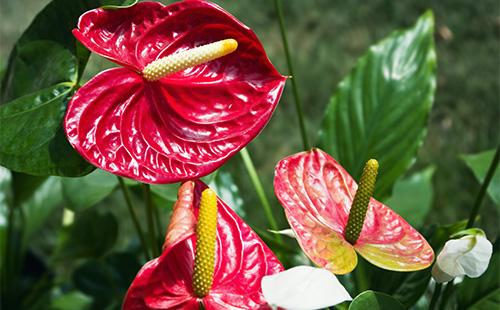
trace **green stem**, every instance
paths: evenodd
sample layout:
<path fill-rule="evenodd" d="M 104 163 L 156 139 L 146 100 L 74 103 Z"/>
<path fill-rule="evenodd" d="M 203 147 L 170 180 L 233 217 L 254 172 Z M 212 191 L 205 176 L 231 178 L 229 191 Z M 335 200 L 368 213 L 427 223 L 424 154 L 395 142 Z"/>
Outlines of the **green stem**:
<path fill-rule="evenodd" d="M 301 99 L 300 99 L 296 76 L 294 72 L 293 65 L 291 58 L 287 36 L 284 18 L 282 0 L 274 0 L 276 11 L 278 17 L 283 46 L 285 53 L 289 74 L 292 76 L 291 81 L 295 104 L 297 114 L 299 122 L 300 131 L 302 137 L 303 147 L 305 151 L 309 150 L 309 145 L 306 128 L 305 129 L 304 114 Z"/>
<path fill-rule="evenodd" d="M 446 286 L 443 292 L 441 302 L 439 308 L 440 310 L 444 310 L 449 299 L 452 294 L 454 286 L 453 280 L 446 284 Z"/>
<path fill-rule="evenodd" d="M 354 275 L 358 292 L 359 293 L 363 292 L 369 289 L 369 283 L 367 278 L 366 275 L 365 261 L 363 260 L 358 260 L 358 265 L 355 271 L 354 270 Z"/>
<path fill-rule="evenodd" d="M 263 189 L 261 182 L 257 173 L 255 167 L 248 151 L 245 147 L 240 152 L 246 169 L 249 174 L 251 180 L 260 200 L 271 229 L 278 230 L 278 226 L 273 214 L 270 204 Z M 282 239 L 279 234 L 275 234 L 274 236 L 276 240 L 280 243 L 282 243 Z"/>
<path fill-rule="evenodd" d="M 155 220 L 156 232 L 157 236 L 162 236 L 163 234 L 163 228 L 161 223 L 159 209 L 156 207 L 154 207 L 154 216 Z"/>
<path fill-rule="evenodd" d="M 436 283 L 432 298 L 429 306 L 429 310 L 434 310 L 436 306 L 439 299 L 442 287 L 442 284 L 440 283 Z"/>
<path fill-rule="evenodd" d="M 487 189 L 492 179 L 499 162 L 500 156 L 500 146 L 498 146 L 485 178 L 482 184 L 479 192 L 476 198 L 476 200 L 467 223 L 466 229 L 473 227 L 476 218 L 485 195 Z"/>
<path fill-rule="evenodd" d="M 120 187 L 122 191 L 127 206 L 135 228 L 140 241 L 141 246 L 146 259 L 148 260 L 151 259 L 147 247 L 147 243 L 143 232 L 132 204 L 129 191 L 128 190 L 127 186 L 126 186 L 122 177 L 117 177 L 119 182 Z"/>
<path fill-rule="evenodd" d="M 149 239 L 150 243 L 151 251 L 153 255 L 153 258 L 160 256 L 160 251 L 157 243 L 157 239 L 155 235 L 155 226 L 153 218 L 154 218 L 154 212 L 151 197 L 150 187 L 149 184 L 144 184 L 142 184 L 144 191 L 144 198 L 146 206 L 146 211 L 148 230 Z"/>

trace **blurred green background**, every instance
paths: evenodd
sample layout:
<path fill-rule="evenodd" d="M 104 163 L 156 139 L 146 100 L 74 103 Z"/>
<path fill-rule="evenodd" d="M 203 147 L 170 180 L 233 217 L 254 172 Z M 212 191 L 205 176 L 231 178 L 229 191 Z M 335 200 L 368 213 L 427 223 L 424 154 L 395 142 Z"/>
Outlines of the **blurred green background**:
<path fill-rule="evenodd" d="M 407 175 L 431 166 L 435 168 L 432 180 L 433 188 L 432 208 L 425 223 L 446 224 L 467 218 L 480 186 L 474 175 L 458 156 L 465 154 L 471 154 L 495 148 L 500 141 L 500 2 L 496 0 L 446 0 L 436 1 L 426 0 L 400 1 L 380 0 L 362 1 L 318 0 L 314 1 L 284 0 L 287 29 L 300 93 L 303 102 L 309 138 L 314 142 L 327 104 L 339 81 L 348 74 L 355 62 L 368 48 L 397 29 L 408 27 L 427 9 L 433 9 L 436 21 L 435 37 L 438 61 L 437 91 L 429 122 L 428 133 L 417 160 Z M 281 101 L 267 128 L 248 146 L 281 227 L 286 228 L 287 224 L 273 192 L 272 183 L 275 165 L 281 158 L 300 151 L 302 146 L 290 83 L 288 83 Z M 288 74 L 273 2 L 269 0 L 215 0 L 223 7 L 253 29 L 261 40 L 271 60 L 282 74 Z M 4 70 L 10 52 L 15 42 L 34 17 L 49 1 L 45 0 L 0 0 L 0 68 Z M 240 212 L 253 227 L 264 229 L 268 227 L 257 197 L 239 156 L 235 156 L 222 169 L 230 172 L 239 188 L 239 197 L 234 197 L 234 204 L 242 206 Z M 120 217 L 117 249 L 129 246 L 130 237 L 134 232 L 120 193 L 116 193 L 99 204 L 99 208 L 111 211 Z M 57 242 L 54 230 L 61 226 L 62 208 L 54 209 L 52 220 L 30 241 L 37 254 L 50 253 Z M 489 239 L 494 240 L 498 237 L 499 207 L 487 196 L 481 210 L 478 225 L 486 230 Z M 112 64 L 93 54 L 85 74 L 87 79 Z M 404 199 L 418 206 L 422 196 L 410 193 Z M 167 221 L 168 208 L 164 208 L 164 228 Z M 137 205 L 141 205 L 140 192 L 135 195 Z M 172 203 L 159 199 L 168 206 Z"/>

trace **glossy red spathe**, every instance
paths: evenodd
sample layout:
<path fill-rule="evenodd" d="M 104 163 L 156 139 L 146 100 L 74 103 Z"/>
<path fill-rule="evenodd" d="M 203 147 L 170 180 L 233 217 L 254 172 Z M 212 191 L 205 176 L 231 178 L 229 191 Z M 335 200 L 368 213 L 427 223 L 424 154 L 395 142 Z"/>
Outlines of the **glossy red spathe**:
<path fill-rule="evenodd" d="M 301 247 L 313 262 L 337 274 L 350 273 L 357 265 L 357 252 L 367 260 L 381 268 L 398 271 L 412 271 L 426 268 L 432 264 L 434 257 L 433 250 L 420 233 L 412 227 L 400 216 L 388 207 L 371 197 L 365 220 L 358 240 L 353 246 L 346 240 L 344 235 L 353 199 L 358 187 L 356 183 L 337 161 L 320 149 L 313 150 L 292 155 L 280 161 L 276 167 L 274 183 L 275 192 L 285 210 L 287 218 Z"/>
<path fill-rule="evenodd" d="M 278 73 L 269 61 L 259 40 L 251 30 L 219 7 L 209 2 L 190 0 L 166 6 L 156 2 L 142 2 L 131 7 L 115 10 L 95 9 L 82 15 L 73 33 L 78 40 L 93 52 L 103 56 L 122 66 L 101 72 L 78 90 L 69 103 L 64 126 L 69 141 L 84 158 L 99 168 L 147 183 L 171 183 L 201 177 L 213 171 L 252 140 L 268 122 L 276 106 L 284 86 L 285 78 Z M 236 51 L 224 57 L 178 72 L 154 82 L 146 81 L 140 72 L 152 61 L 181 51 L 228 38 L 238 40 L 238 47 Z"/>
<path fill-rule="evenodd" d="M 178 200 L 175 204 L 162 255 L 146 264 L 139 272 L 128 291 L 123 306 L 123 310 L 166 309 L 177 309 L 198 310 L 201 301 L 207 310 L 224 309 L 271 309 L 263 297 L 261 289 L 261 281 L 264 276 L 274 274 L 284 270 L 278 259 L 250 227 L 246 224 L 222 201 L 218 198 L 217 236 L 215 258 L 215 269 L 212 287 L 208 295 L 203 298 L 197 298 L 194 294 L 192 286 L 192 278 L 196 244 L 195 226 L 199 208 L 201 193 L 207 186 L 200 181 L 194 182 L 190 181 L 184 183 L 179 190 Z"/>

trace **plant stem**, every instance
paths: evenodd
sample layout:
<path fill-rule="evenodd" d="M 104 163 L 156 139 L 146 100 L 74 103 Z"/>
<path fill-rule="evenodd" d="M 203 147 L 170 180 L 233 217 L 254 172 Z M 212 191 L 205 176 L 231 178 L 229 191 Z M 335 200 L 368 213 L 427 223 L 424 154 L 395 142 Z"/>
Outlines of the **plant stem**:
<path fill-rule="evenodd" d="M 157 240 L 155 233 L 154 214 L 153 205 L 152 205 L 150 188 L 149 184 L 142 183 L 144 191 L 144 198 L 146 207 L 146 211 L 148 230 L 149 239 L 150 243 L 151 251 L 153 255 L 153 258 L 160 256 L 160 251 L 158 247 Z"/>
<path fill-rule="evenodd" d="M 476 198 L 476 200 L 471 212 L 469 219 L 467 223 L 466 229 L 473 227 L 476 218 L 480 207 L 485 195 L 487 189 L 493 177 L 494 173 L 497 168 L 499 162 L 500 156 L 500 146 L 498 146 L 485 178 L 482 184 L 479 192 Z"/>
<path fill-rule="evenodd" d="M 271 229 L 278 230 L 278 226 L 273 214 L 271 208 L 270 204 L 263 189 L 261 182 L 255 169 L 255 167 L 248 151 L 245 147 L 240 152 L 246 169 L 249 174 L 251 180 L 260 200 Z M 275 234 L 274 237 L 279 243 L 282 243 L 282 239 L 279 234 Z"/>
<path fill-rule="evenodd" d="M 449 298 L 452 294 L 454 286 L 453 280 L 449 282 L 448 282 L 443 292 L 441 302 L 439 308 L 440 310 L 444 310 L 449 299 Z"/>
<path fill-rule="evenodd" d="M 366 266 L 365 268 L 366 262 L 363 260 L 359 260 L 358 263 L 357 267 L 354 272 L 354 276 L 358 293 L 364 292 L 364 291 L 368 290 L 370 286 L 368 280 L 366 276 Z"/>
<path fill-rule="evenodd" d="M 276 11 L 278 17 L 283 46 L 287 63 L 289 74 L 292 76 L 291 81 L 295 104 L 297 114 L 299 122 L 300 131 L 302 136 L 303 148 L 305 151 L 309 150 L 309 145 L 306 128 L 305 129 L 304 114 L 301 99 L 300 99 L 296 76 L 294 72 L 293 65 L 291 58 L 287 36 L 286 32 L 286 28 L 284 18 L 282 0 L 274 0 Z"/>
<path fill-rule="evenodd" d="M 147 249 L 147 245 L 145 237 L 132 204 L 129 191 L 124 182 L 122 177 L 117 177 L 125 200 L 131 217 L 138 236 L 139 236 L 140 241 L 142 249 L 146 259 L 150 261 L 151 258 Z"/>
<path fill-rule="evenodd" d="M 429 306 L 429 310 L 434 310 L 434 309 L 436 306 L 439 299 L 442 287 L 442 284 L 440 283 L 436 283 L 432 298 Z"/>
<path fill-rule="evenodd" d="M 154 208 L 154 214 L 155 220 L 156 232 L 157 236 L 162 236 L 163 234 L 163 228 L 161 224 L 159 209 L 155 207 Z"/>

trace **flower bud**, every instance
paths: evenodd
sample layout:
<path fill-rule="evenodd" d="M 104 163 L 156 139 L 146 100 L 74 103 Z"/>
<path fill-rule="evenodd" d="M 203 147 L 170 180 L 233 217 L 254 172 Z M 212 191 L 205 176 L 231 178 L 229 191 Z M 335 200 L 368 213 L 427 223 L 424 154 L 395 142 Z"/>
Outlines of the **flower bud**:
<path fill-rule="evenodd" d="M 466 275 L 472 278 L 476 278 L 482 275 L 487 269 L 492 253 L 492 244 L 485 236 L 484 232 L 478 229 L 469 229 L 455 235 L 466 235 L 458 239 L 453 239 L 446 242 L 442 250 L 437 257 L 436 261 L 432 270 L 432 276 L 436 282 L 441 283 L 451 281 L 456 277 Z"/>

